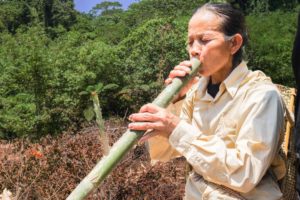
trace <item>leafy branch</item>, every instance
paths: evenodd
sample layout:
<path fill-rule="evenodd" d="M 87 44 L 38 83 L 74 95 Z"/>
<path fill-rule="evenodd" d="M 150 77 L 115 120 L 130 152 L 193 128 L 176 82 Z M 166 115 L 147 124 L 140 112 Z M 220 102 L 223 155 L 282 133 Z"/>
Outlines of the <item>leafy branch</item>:
<path fill-rule="evenodd" d="M 103 85 L 102 83 L 98 83 L 97 85 L 92 86 L 88 86 L 85 91 L 80 92 L 80 95 L 90 95 L 90 97 L 93 102 L 93 107 L 91 106 L 84 110 L 84 116 L 86 120 L 91 121 L 95 116 L 96 118 L 96 123 L 99 129 L 100 140 L 102 144 L 103 152 L 104 155 L 107 155 L 110 149 L 109 140 L 108 136 L 105 132 L 104 121 L 102 116 L 102 112 L 98 95 L 101 93 L 105 92 L 105 91 L 114 89 L 118 87 L 119 86 L 115 84 L 111 84 Z"/>

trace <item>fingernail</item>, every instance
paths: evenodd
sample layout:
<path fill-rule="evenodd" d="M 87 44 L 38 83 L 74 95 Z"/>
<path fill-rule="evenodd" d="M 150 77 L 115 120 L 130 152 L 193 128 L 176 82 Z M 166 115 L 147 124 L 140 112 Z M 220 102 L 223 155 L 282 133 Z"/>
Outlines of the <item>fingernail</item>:
<path fill-rule="evenodd" d="M 138 142 L 139 144 L 143 144 L 147 139 L 148 138 L 142 137 Z"/>
<path fill-rule="evenodd" d="M 141 138 L 138 142 L 138 145 L 142 145 L 144 142 Z"/>

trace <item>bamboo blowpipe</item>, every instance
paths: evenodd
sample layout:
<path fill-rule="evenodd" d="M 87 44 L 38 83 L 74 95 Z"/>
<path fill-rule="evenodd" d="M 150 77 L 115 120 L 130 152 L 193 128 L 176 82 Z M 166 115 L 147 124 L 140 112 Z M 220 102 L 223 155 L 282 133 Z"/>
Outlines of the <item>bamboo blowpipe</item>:
<path fill-rule="evenodd" d="M 92 170 L 81 182 L 72 192 L 67 198 L 67 200 L 82 200 L 86 198 L 93 190 L 97 188 L 122 159 L 126 154 L 144 134 L 144 131 L 139 131 L 127 130 L 117 142 L 113 146 L 107 156 L 103 157 Z M 183 78 L 177 78 L 173 79 L 172 83 L 167 86 L 158 96 L 152 103 L 160 107 L 164 108 L 168 106 L 174 98 L 185 85 L 194 77 L 195 77 L 200 68 L 201 62 L 197 59 L 192 57 L 191 61 L 192 61 L 191 73 Z"/>

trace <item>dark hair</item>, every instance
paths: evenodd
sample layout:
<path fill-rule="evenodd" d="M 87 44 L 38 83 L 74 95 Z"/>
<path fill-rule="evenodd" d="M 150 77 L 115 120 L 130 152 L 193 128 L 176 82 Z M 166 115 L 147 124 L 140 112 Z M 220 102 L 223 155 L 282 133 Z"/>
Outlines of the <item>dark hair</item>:
<path fill-rule="evenodd" d="M 247 44 L 248 40 L 248 37 L 245 22 L 245 18 L 242 12 L 238 10 L 233 8 L 230 4 L 226 3 L 207 3 L 202 6 L 198 8 L 194 15 L 198 13 L 203 10 L 209 11 L 219 16 L 222 20 L 221 26 L 220 28 L 223 33 L 228 36 L 231 36 L 238 33 L 242 36 L 243 40 L 243 43 L 241 47 L 235 54 L 233 60 L 233 65 L 234 67 L 239 64 L 242 60 L 243 56 L 243 47 Z"/>

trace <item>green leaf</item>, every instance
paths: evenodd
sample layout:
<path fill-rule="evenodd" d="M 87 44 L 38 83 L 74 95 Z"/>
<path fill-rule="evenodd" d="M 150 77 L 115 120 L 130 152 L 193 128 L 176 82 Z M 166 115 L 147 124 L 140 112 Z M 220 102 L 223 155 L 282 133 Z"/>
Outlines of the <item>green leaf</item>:
<path fill-rule="evenodd" d="M 150 89 L 149 85 L 143 84 L 144 85 L 140 85 L 140 89 L 146 92 L 150 90 Z"/>
<path fill-rule="evenodd" d="M 108 84 L 103 87 L 103 91 L 106 90 L 112 90 L 118 88 L 118 85 L 116 84 Z"/>
<path fill-rule="evenodd" d="M 90 93 L 86 91 L 83 91 L 78 94 L 82 96 L 84 95 L 88 95 Z"/>
<path fill-rule="evenodd" d="M 86 89 L 86 91 L 90 93 L 95 91 L 95 86 L 88 86 Z"/>
<path fill-rule="evenodd" d="M 85 109 L 83 113 L 86 120 L 89 121 L 90 121 L 94 118 L 95 114 L 92 106 L 88 107 L 87 109 Z"/>
<path fill-rule="evenodd" d="M 95 92 L 100 93 L 103 89 L 103 83 L 98 83 L 95 87 Z"/>

